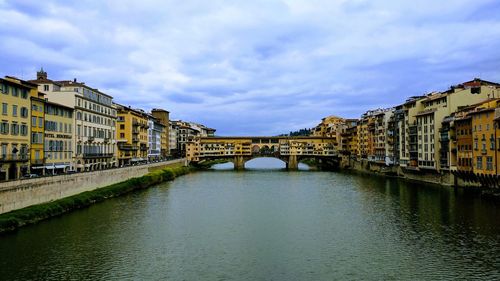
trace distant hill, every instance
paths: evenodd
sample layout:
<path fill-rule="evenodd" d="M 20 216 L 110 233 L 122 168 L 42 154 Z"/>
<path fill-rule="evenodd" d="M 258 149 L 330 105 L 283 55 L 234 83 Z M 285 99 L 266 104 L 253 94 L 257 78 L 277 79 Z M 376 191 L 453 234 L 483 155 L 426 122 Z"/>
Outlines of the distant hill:
<path fill-rule="evenodd" d="M 292 131 L 287 134 L 282 134 L 278 136 L 307 136 L 311 135 L 311 129 L 304 128 L 297 131 Z"/>

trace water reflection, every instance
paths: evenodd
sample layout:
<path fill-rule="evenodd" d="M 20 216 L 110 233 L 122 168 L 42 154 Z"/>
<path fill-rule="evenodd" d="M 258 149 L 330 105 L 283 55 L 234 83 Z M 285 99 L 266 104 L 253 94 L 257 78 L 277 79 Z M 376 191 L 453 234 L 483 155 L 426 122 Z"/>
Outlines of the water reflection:
<path fill-rule="evenodd" d="M 492 280 L 500 275 L 500 215 L 497 203 L 461 191 L 385 178 L 326 172 L 287 172 L 271 170 L 250 169 L 244 172 L 210 171 L 196 173 L 181 177 L 170 183 L 115 199 L 23 229 L 0 238 L 0 280 L 88 279 L 143 280 L 350 280 Z"/>

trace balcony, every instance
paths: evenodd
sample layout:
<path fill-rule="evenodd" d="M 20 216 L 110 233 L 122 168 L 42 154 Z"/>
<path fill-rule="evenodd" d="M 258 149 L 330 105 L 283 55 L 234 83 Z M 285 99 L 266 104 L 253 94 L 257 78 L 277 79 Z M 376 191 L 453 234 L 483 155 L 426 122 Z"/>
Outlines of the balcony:
<path fill-rule="evenodd" d="M 33 159 L 30 161 L 32 165 L 43 165 L 45 163 L 44 159 Z"/>
<path fill-rule="evenodd" d="M 109 143 L 110 142 L 110 138 L 108 137 L 106 138 L 104 138 L 104 143 Z"/>
<path fill-rule="evenodd" d="M 93 142 L 95 139 L 95 137 L 91 136 L 88 137 L 88 142 Z"/>
<path fill-rule="evenodd" d="M 0 156 L 0 162 L 17 162 L 19 161 L 24 162 L 29 160 L 29 156 L 26 154 L 23 155 L 19 154 L 3 154 L 1 155 Z"/>
<path fill-rule="evenodd" d="M 129 151 L 133 151 L 138 150 L 138 146 L 135 146 L 127 144 L 119 143 L 118 145 L 118 149 L 120 150 Z"/>
<path fill-rule="evenodd" d="M 83 156 L 83 158 L 109 158 L 113 157 L 113 154 L 111 153 L 84 153 Z"/>
<path fill-rule="evenodd" d="M 409 135 L 416 135 L 418 134 L 417 130 L 417 126 L 415 124 L 414 126 L 410 126 L 409 129 Z"/>

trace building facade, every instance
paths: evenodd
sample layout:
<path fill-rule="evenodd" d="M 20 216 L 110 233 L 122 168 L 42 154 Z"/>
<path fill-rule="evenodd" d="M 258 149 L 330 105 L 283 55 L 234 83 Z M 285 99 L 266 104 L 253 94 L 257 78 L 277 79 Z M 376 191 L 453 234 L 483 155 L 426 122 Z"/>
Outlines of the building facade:
<path fill-rule="evenodd" d="M 148 115 L 143 111 L 134 109 L 118 104 L 114 104 L 118 114 L 117 123 L 118 162 L 119 166 L 129 165 L 147 161 L 148 159 Z"/>
<path fill-rule="evenodd" d="M 74 166 L 73 159 L 74 151 L 73 153 L 74 141 L 73 139 L 74 131 L 73 123 L 74 124 L 73 108 L 47 101 L 45 104 L 45 137 L 44 154 L 46 157 L 44 169 L 44 173 L 57 174 L 68 172 Z"/>
<path fill-rule="evenodd" d="M 162 158 L 166 158 L 166 157 L 170 156 L 170 129 L 169 112 L 163 109 L 152 109 L 151 113 L 158 121 L 162 127 L 161 138 L 161 144 L 160 153 Z"/>
<path fill-rule="evenodd" d="M 7 76 L 5 79 L 0 78 L 1 116 L 0 131 L 0 181 L 16 179 L 29 172 L 30 149 L 31 137 L 30 133 L 31 121 L 31 96 L 37 96 L 37 86 L 27 82 L 16 78 Z"/>
<path fill-rule="evenodd" d="M 37 73 L 37 79 L 30 81 L 37 84 L 39 90 L 45 93 L 49 101 L 63 105 L 74 109 L 73 138 L 73 160 L 74 166 L 70 169 L 80 171 L 87 171 L 96 170 L 113 167 L 117 165 L 116 156 L 116 143 L 115 139 L 116 133 L 116 111 L 113 107 L 113 99 L 112 97 L 86 85 L 85 83 L 74 80 L 55 81 L 48 79 L 47 73 L 41 70 Z"/>

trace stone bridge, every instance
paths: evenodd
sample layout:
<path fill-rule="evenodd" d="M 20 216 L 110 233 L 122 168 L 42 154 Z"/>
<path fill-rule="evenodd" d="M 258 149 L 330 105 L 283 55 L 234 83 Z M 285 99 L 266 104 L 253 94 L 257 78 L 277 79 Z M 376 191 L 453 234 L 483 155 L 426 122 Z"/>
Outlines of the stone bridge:
<path fill-rule="evenodd" d="M 194 163 L 202 163 L 208 160 L 217 160 L 221 159 L 233 162 L 235 169 L 244 169 L 245 162 L 258 157 L 272 157 L 277 158 L 285 162 L 287 169 L 293 170 L 298 169 L 298 164 L 301 160 L 312 158 L 319 160 L 318 162 L 335 166 L 338 162 L 338 154 L 336 148 L 336 140 L 332 138 L 320 137 L 203 137 L 193 139 L 187 143 L 186 152 L 187 161 Z"/>

